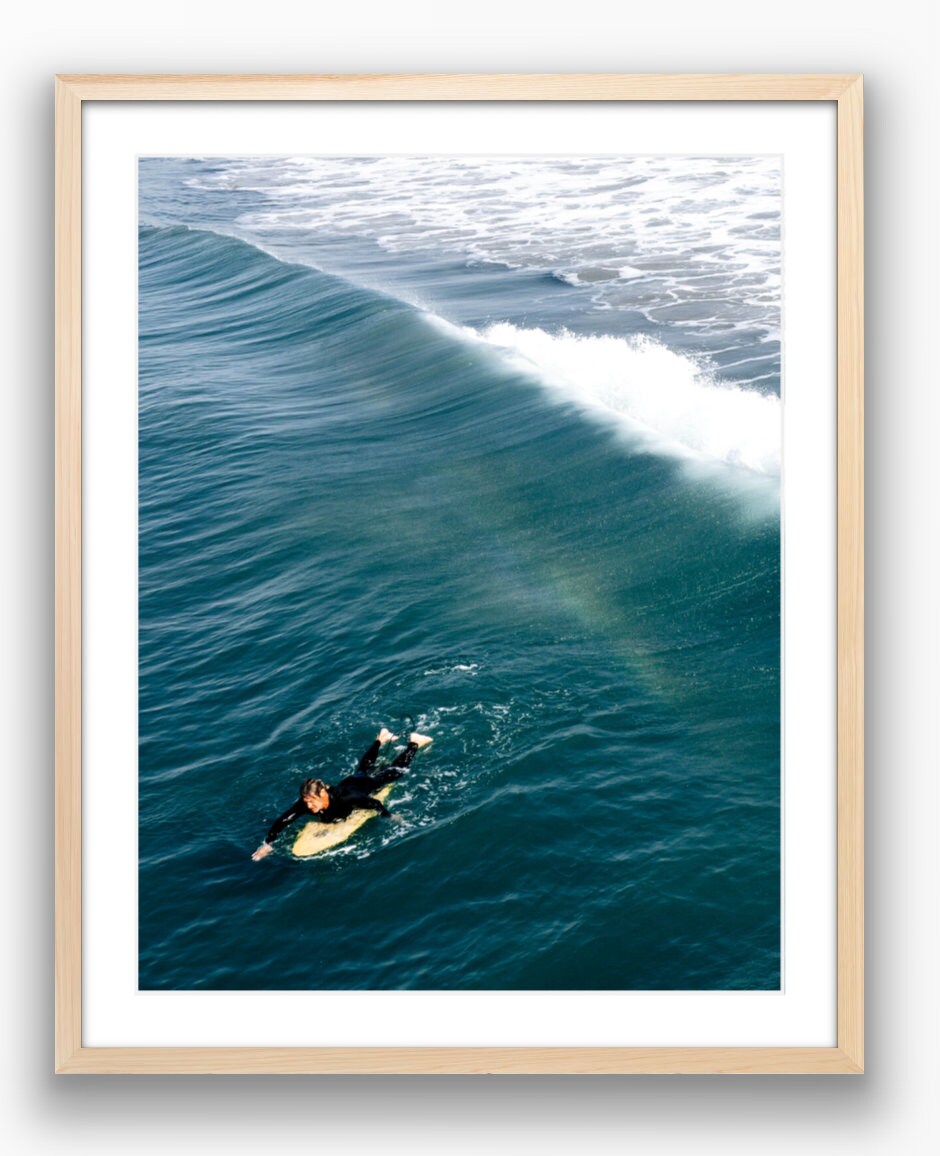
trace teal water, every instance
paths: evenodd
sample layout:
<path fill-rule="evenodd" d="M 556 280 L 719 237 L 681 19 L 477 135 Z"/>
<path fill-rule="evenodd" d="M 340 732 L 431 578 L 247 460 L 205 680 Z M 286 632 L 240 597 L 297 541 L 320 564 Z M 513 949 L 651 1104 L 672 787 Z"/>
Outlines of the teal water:
<path fill-rule="evenodd" d="M 301 239 L 249 243 L 237 221 L 258 193 L 224 201 L 183 181 L 209 162 L 142 162 L 139 261 L 139 982 L 141 989 L 775 989 L 780 979 L 780 539 L 776 479 L 760 469 L 768 447 L 751 435 L 774 391 L 738 379 L 738 395 L 719 396 L 725 378 L 675 382 L 697 338 L 626 302 L 617 310 L 541 269 L 457 261 L 450 250 L 417 247 L 395 260 L 367 237 L 305 231 Z M 308 774 L 333 780 L 350 771 L 380 725 L 434 735 L 391 797 L 392 820 L 374 820 L 343 848 L 308 862 L 290 856 L 290 834 L 262 864 L 248 857 Z M 723 345 L 766 360 L 772 336 L 738 327 Z M 718 331 L 704 327 L 702 353 L 720 359 Z M 653 374 L 663 374 L 652 399 L 638 391 Z"/>

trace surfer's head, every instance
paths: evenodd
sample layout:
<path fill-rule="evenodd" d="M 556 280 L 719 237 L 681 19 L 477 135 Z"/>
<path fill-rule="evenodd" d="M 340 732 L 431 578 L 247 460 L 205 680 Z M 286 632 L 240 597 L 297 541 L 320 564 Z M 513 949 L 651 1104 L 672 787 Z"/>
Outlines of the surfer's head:
<path fill-rule="evenodd" d="M 311 812 L 316 813 L 324 809 L 329 804 L 329 797 L 326 784 L 320 779 L 311 778 L 302 783 L 300 794 L 302 800 Z"/>

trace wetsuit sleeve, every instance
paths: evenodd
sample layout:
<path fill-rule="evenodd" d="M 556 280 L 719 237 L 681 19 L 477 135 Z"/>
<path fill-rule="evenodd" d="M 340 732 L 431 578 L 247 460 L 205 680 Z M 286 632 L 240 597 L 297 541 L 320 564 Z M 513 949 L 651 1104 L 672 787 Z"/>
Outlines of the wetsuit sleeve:
<path fill-rule="evenodd" d="M 265 838 L 265 843 L 270 844 L 286 827 L 295 822 L 309 811 L 302 800 L 298 800 L 286 811 L 276 819 L 270 828 Z"/>
<path fill-rule="evenodd" d="M 368 795 L 347 795 L 346 798 L 351 805 L 353 809 L 371 810 L 377 812 L 384 817 L 390 817 L 390 813 L 381 801 Z"/>

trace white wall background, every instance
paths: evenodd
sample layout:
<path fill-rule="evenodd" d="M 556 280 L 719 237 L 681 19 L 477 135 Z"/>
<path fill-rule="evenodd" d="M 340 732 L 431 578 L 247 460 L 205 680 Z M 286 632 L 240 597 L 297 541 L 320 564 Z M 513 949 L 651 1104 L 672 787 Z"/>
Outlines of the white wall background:
<path fill-rule="evenodd" d="M 928 339 L 934 327 L 937 187 L 930 185 L 938 124 L 927 111 L 937 30 L 928 0 L 785 0 L 673 0 L 667 3 L 534 0 L 353 0 L 349 4 L 176 0 L 136 5 L 115 0 L 8 5 L 4 20 L 0 204 L 3 319 L 0 438 L 0 742 L 6 822 L 0 970 L 3 1016 L 0 1118 L 12 1151 L 28 1153 L 259 1151 L 276 1146 L 367 1152 L 614 1152 L 629 1148 L 662 1156 L 694 1149 L 721 1153 L 928 1152 L 937 1144 L 938 928 L 938 659 L 935 368 L 928 365 Z M 866 75 L 868 443 L 868 1071 L 864 1077 L 221 1078 L 52 1077 L 52 501 L 52 76 L 56 72 L 608 71 L 613 72 L 863 71 Z"/>

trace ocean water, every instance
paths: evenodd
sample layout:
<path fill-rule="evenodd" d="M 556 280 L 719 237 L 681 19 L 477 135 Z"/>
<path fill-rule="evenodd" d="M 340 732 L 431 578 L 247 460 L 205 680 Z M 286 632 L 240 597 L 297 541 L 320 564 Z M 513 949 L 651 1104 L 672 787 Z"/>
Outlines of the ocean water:
<path fill-rule="evenodd" d="M 300 158 L 142 158 L 139 173 L 139 984 L 142 989 L 777 989 L 780 982 L 780 171 L 775 157 L 486 158 Z M 293 859 L 289 832 L 263 863 L 249 858 L 304 777 L 348 774 L 381 725 L 434 736 L 390 797 L 393 819 L 374 819 L 343 847 L 310 861 Z"/>

